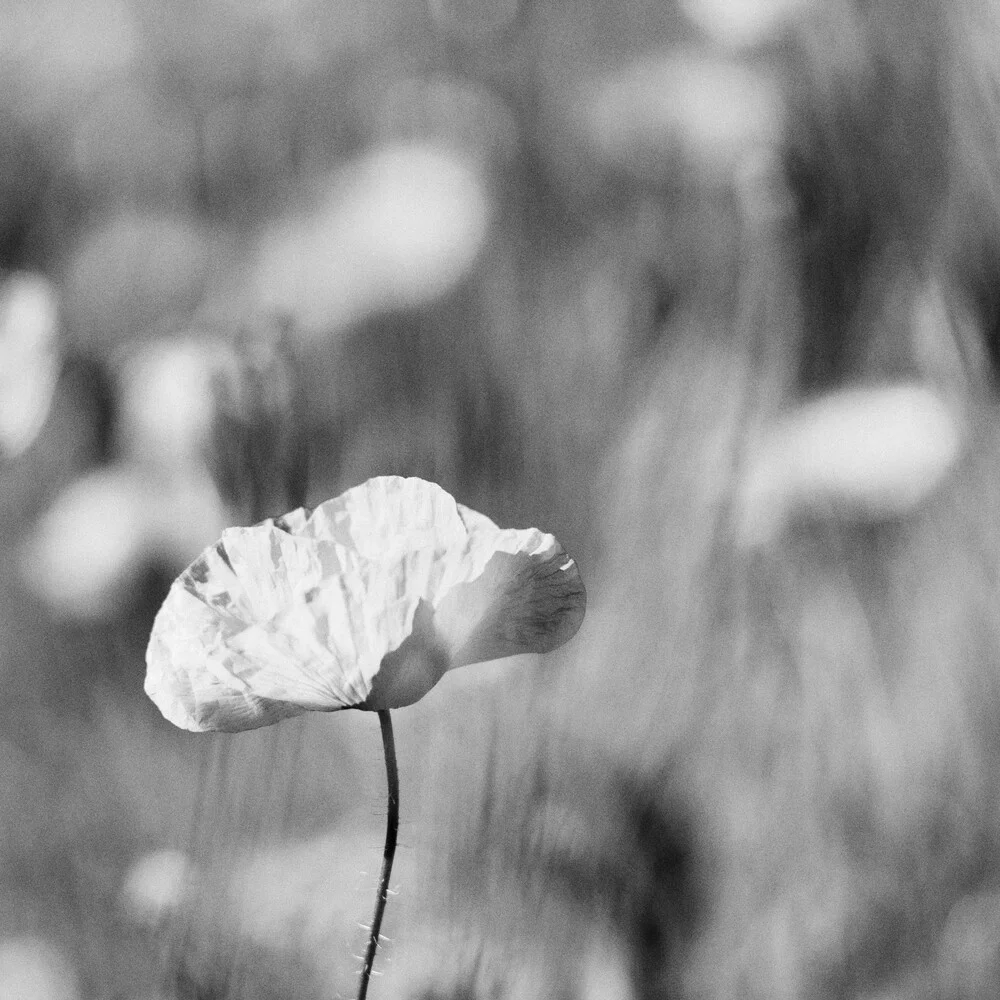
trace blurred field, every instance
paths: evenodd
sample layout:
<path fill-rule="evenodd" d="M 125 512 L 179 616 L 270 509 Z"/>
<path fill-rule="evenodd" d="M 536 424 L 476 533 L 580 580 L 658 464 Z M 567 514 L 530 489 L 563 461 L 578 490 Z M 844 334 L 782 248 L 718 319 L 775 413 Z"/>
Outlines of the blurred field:
<path fill-rule="evenodd" d="M 584 996 L 933 996 L 907 962 L 935 934 L 996 931 L 992 846 L 954 877 L 910 876 L 901 856 L 943 857 L 923 841 L 948 803 L 919 737 L 941 738 L 967 807 L 989 754 L 962 772 L 962 711 L 934 713 L 923 690 L 964 705 L 994 662 L 977 648 L 996 571 L 973 554 L 989 530 L 994 441 L 1000 227 L 996 150 L 996 13 L 990 3 L 916 4 L 912 19 L 891 3 L 495 0 L 171 0 L 0 0 L 0 736 L 0 1000 L 304 1000 L 351 996 L 379 861 L 384 790 L 377 725 L 365 712 L 307 718 L 235 737 L 183 734 L 164 722 L 142 692 L 145 641 L 169 580 L 224 528 L 320 502 L 376 474 L 422 475 L 503 525 L 553 532 L 579 563 L 594 599 L 578 645 L 552 664 L 522 663 L 449 677 L 422 703 L 398 713 L 403 829 L 385 950 L 371 995 L 402 996 L 441 956 L 420 956 L 428 902 L 447 896 L 453 834 L 465 830 L 474 898 L 497 901 L 498 940 L 527 938 L 545 962 L 569 955 Z M 575 878 L 577 814 L 608 819 L 601 863 L 670 926 L 663 963 L 689 915 L 646 838 L 674 845 L 644 782 L 670 759 L 720 850 L 715 922 L 689 979 L 626 963 L 614 942 L 650 930 L 624 920 L 600 940 L 525 857 L 541 897 L 522 926 L 517 832 L 564 847 Z M 798 836 L 796 819 L 814 807 L 817 829 L 843 810 L 874 811 L 874 834 L 844 860 L 821 834 Z M 896 381 L 919 386 L 902 418 L 878 394 L 832 415 L 805 407 L 829 391 Z M 885 911 L 889 956 L 840 946 L 852 918 L 878 925 Z M 802 644 L 790 658 L 817 687 L 777 683 L 785 627 Z M 988 941 L 956 997 L 989 988 Z M 880 669 L 902 662 L 913 683 L 884 694 Z M 884 782 L 859 806 L 842 787 L 871 777 Z M 857 707 L 848 663 L 865 691 L 883 712 Z M 561 725 L 581 742 L 550 747 L 547 727 Z M 742 477 L 762 440 L 761 475 L 744 489 Z M 774 485 L 796 448 L 799 480 Z M 815 778 L 812 751 L 837 779 Z M 519 995 L 550 995 L 532 979 Z"/>

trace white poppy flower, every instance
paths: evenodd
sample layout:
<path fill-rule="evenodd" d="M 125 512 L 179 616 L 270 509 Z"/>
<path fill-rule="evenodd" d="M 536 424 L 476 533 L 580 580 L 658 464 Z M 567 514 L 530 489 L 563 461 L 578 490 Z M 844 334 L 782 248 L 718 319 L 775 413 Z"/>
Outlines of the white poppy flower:
<path fill-rule="evenodd" d="M 253 729 L 309 710 L 390 709 L 415 703 L 453 667 L 529 652 L 544 653 L 566 642 L 579 628 L 585 609 L 585 594 L 577 566 L 552 536 L 536 530 L 500 529 L 486 517 L 460 505 L 440 487 L 415 478 L 381 477 L 367 482 L 309 512 L 303 508 L 252 527 L 230 529 L 176 580 L 154 623 L 147 654 L 146 691 L 169 721 L 192 731 Z"/>

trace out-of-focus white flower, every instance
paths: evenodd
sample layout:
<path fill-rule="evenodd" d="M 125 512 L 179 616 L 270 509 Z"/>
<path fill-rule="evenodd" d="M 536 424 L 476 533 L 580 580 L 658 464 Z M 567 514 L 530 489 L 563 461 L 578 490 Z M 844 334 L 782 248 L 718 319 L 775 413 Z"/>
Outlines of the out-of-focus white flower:
<path fill-rule="evenodd" d="M 208 475 L 156 477 L 130 463 L 91 471 L 70 485 L 44 514 L 21 552 L 22 575 L 27 585 L 57 613 L 81 620 L 108 616 L 124 601 L 143 568 L 157 561 L 169 567 L 183 566 L 190 557 L 219 533 L 230 518 Z"/>
<path fill-rule="evenodd" d="M 345 167 L 322 203 L 300 216 L 284 220 L 267 233 L 262 243 L 255 281 L 266 307 L 290 314 L 309 332 L 323 333 L 343 327 L 371 313 L 421 305 L 441 297 L 469 270 L 485 238 L 489 214 L 488 199 L 478 172 L 459 155 L 423 144 L 387 146 Z"/>
<path fill-rule="evenodd" d="M 194 867 L 186 854 L 178 850 L 164 849 L 145 854 L 129 871 L 121 895 L 122 905 L 128 916 L 138 924 L 156 925 L 182 905 L 190 892 L 195 874 Z"/>
<path fill-rule="evenodd" d="M 686 15 L 717 43 L 736 49 L 740 49 L 759 44 L 775 37 L 792 17 L 812 0 L 681 0 L 681 5 Z"/>
<path fill-rule="evenodd" d="M 785 108 L 776 82 L 765 74 L 732 61 L 691 52 L 673 51 L 635 63 L 592 84 L 585 94 L 579 119 L 585 134 L 602 158 L 634 173 L 662 175 L 665 161 L 678 159 L 699 175 L 718 181 L 729 181 L 736 167 L 756 151 L 774 148 L 779 142 L 785 126 Z"/>
<path fill-rule="evenodd" d="M 59 373 L 57 296 L 52 284 L 39 274 L 13 274 L 0 289 L 0 452 L 14 458 L 30 446 L 43 425 L 49 410 Z"/>
<path fill-rule="evenodd" d="M 211 339 L 193 337 L 161 338 L 141 346 L 122 365 L 117 378 L 119 389 L 118 443 L 123 457 L 170 466 L 197 464 L 208 445 L 213 419 L 213 379 L 221 368 L 232 363 L 222 344 Z"/>
<path fill-rule="evenodd" d="M 126 359 L 119 369 L 119 414 L 115 441 L 122 460 L 151 470 L 163 478 L 210 479 L 238 515 L 234 520 L 245 520 L 244 513 L 254 520 L 289 506 L 283 498 L 274 507 L 254 516 L 257 507 L 270 505 L 270 498 L 244 496 L 251 484 L 238 480 L 251 479 L 258 491 L 271 495 L 284 492 L 290 472 L 288 466 L 301 456 L 293 364 L 279 329 L 262 329 L 231 338 L 194 334 L 159 339 L 143 344 Z M 186 557 L 182 566 L 208 541 Z"/>
<path fill-rule="evenodd" d="M 69 961 L 53 944 L 39 937 L 18 937 L 0 941 L 0 1000 L 76 1000 L 80 995 L 76 973 Z"/>
<path fill-rule="evenodd" d="M 544 653 L 566 642 L 577 631 L 585 612 L 585 594 L 577 567 L 552 536 L 536 530 L 502 530 L 486 517 L 460 505 L 440 487 L 418 479 L 374 478 L 309 512 L 303 509 L 249 528 L 231 528 L 176 580 L 154 623 L 147 654 L 146 691 L 169 721 L 192 731 L 252 729 L 312 710 L 331 711 L 344 708 L 389 709 L 415 703 L 453 667 L 529 652 Z"/>
<path fill-rule="evenodd" d="M 138 346 L 119 367 L 116 442 L 119 458 L 113 465 L 93 470 L 72 483 L 42 516 L 22 552 L 22 574 L 31 589 L 61 614 L 77 618 L 105 617 L 126 603 L 137 577 L 153 563 L 177 573 L 230 524 L 283 496 L 295 475 L 296 446 L 290 375 L 278 367 L 269 341 L 247 343 L 241 352 L 234 341 L 195 335 L 154 340 Z M 276 510 L 288 504 L 279 499 Z"/>
<path fill-rule="evenodd" d="M 737 531 L 742 542 L 751 546 L 770 542 L 795 514 L 842 515 L 870 522 L 904 516 L 918 507 L 942 482 L 963 451 L 964 431 L 957 414 L 932 390 L 920 384 L 906 383 L 836 392 L 799 407 L 766 429 L 747 461 L 746 471 L 737 498 Z"/>

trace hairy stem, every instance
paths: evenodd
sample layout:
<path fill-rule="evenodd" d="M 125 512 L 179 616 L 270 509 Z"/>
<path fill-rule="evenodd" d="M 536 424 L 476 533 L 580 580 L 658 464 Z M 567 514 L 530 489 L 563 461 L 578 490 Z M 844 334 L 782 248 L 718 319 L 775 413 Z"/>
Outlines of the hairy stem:
<path fill-rule="evenodd" d="M 391 871 L 397 841 L 399 809 L 399 791 L 394 739 L 390 714 L 389 710 L 379 710 L 377 714 L 380 722 L 387 776 L 388 798 L 387 824 L 382 866 L 375 910 L 371 926 L 367 950 L 362 970 L 357 1000 L 365 1000 L 371 973 L 379 941 L 381 925 L 387 898 Z"/>

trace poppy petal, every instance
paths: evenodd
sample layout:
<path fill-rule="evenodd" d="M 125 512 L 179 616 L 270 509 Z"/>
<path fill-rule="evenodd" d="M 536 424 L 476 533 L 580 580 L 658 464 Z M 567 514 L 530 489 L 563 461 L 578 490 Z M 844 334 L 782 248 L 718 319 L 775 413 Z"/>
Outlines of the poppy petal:
<path fill-rule="evenodd" d="M 586 594 L 577 565 L 551 537 L 536 533 L 537 539 L 526 532 L 505 532 L 501 544 L 480 575 L 470 582 L 456 586 L 447 594 L 437 612 L 438 628 L 451 639 L 453 667 L 527 653 L 546 653 L 558 648 L 575 635 L 585 615 Z"/>
<path fill-rule="evenodd" d="M 308 710 L 330 711 L 352 707 L 374 710 L 411 705 L 430 690 L 448 668 L 526 652 L 545 652 L 565 642 L 578 629 L 586 601 L 578 570 L 553 537 L 536 530 L 501 530 L 488 518 L 458 504 L 440 486 L 417 479 L 381 476 L 309 511 L 302 509 L 252 527 L 230 529 L 177 579 L 155 621 L 147 655 L 146 690 L 170 721 L 186 729 L 235 731 L 256 728 Z"/>

